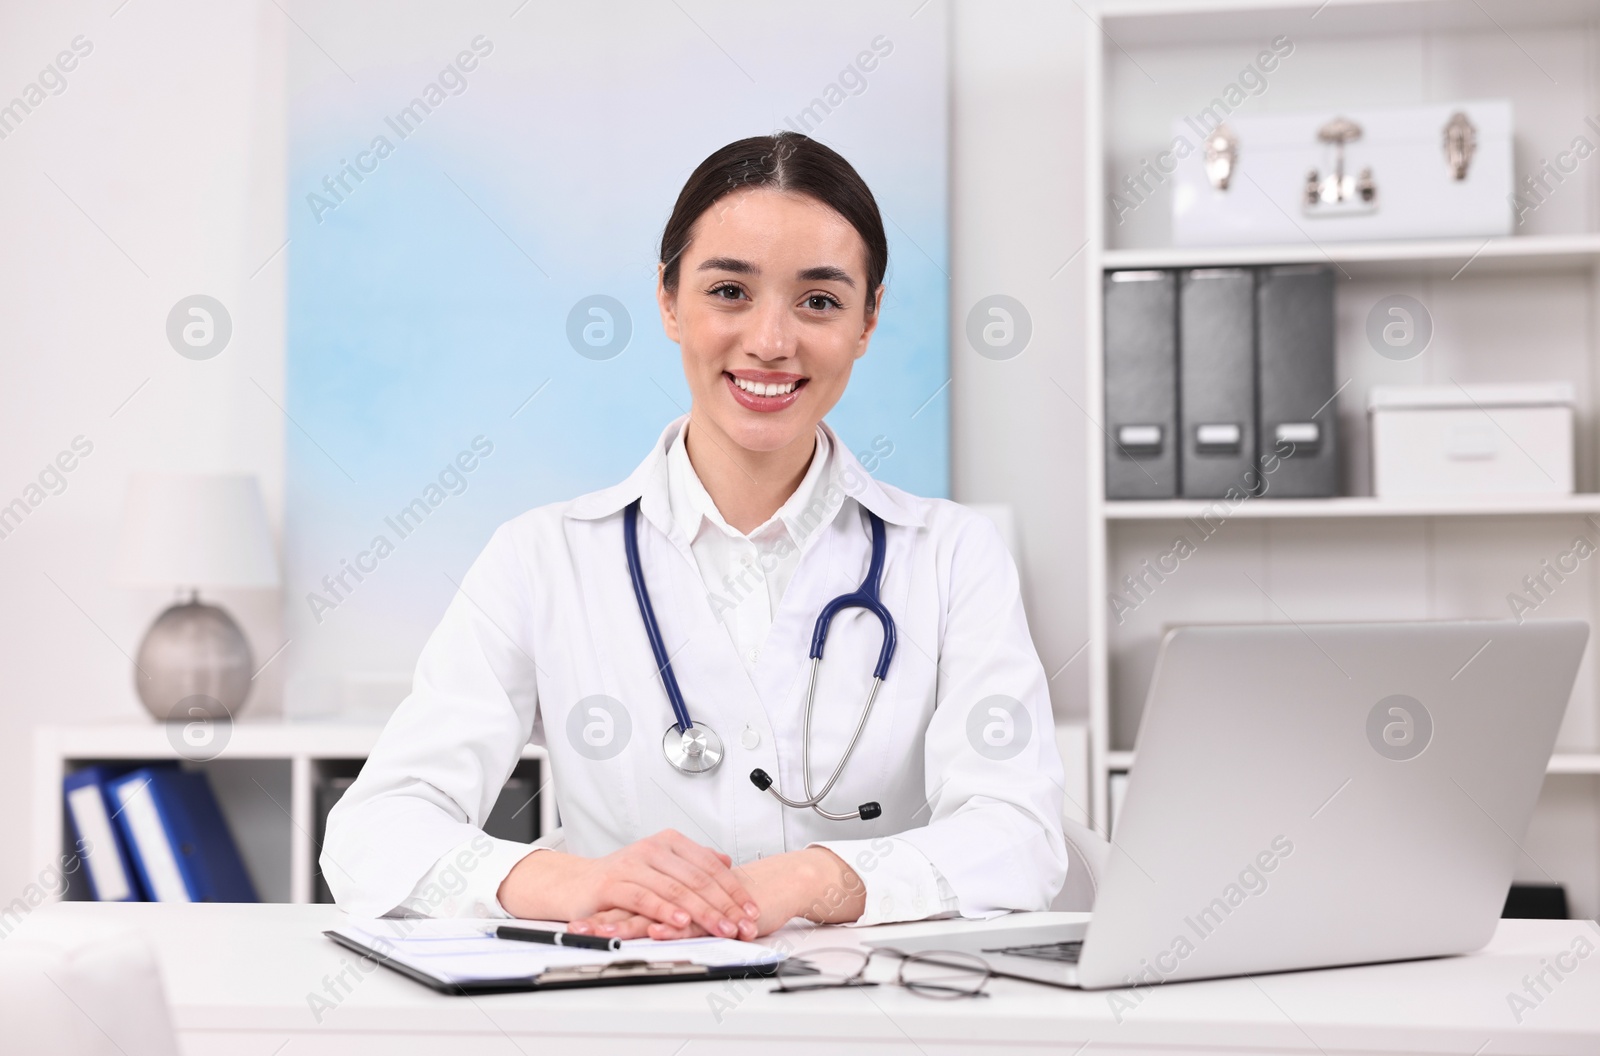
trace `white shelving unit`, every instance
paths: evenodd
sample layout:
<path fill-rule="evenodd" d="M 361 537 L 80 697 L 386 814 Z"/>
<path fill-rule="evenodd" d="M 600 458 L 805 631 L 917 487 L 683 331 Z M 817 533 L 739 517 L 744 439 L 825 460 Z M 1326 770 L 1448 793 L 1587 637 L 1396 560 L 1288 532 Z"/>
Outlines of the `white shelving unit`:
<path fill-rule="evenodd" d="M 1518 181 L 1581 136 L 1600 149 L 1600 135 L 1584 118 L 1600 112 L 1600 0 L 1364 0 L 1189 0 L 1105 0 L 1088 35 L 1086 385 L 1088 471 L 1090 767 L 1095 825 L 1109 828 L 1111 779 L 1134 768 L 1133 742 L 1162 629 L 1183 622 L 1407 618 L 1502 618 L 1510 614 L 1506 596 L 1581 533 L 1600 541 L 1600 152 L 1550 190 L 1511 237 L 1369 243 L 1330 242 L 1196 249 L 1170 245 L 1170 184 L 1160 184 L 1131 211 L 1106 208 L 1112 188 L 1171 143 L 1173 120 L 1204 109 L 1273 38 L 1287 35 L 1295 47 L 1237 111 L 1242 114 L 1509 97 L 1515 114 L 1515 168 Z M 1102 277 L 1107 270 L 1329 263 L 1336 273 L 1336 363 L 1343 466 L 1342 497 L 1327 500 L 1253 498 L 1239 502 L 1104 500 Z M 1571 380 L 1578 391 L 1577 495 L 1527 499 L 1385 500 L 1371 496 L 1364 401 L 1372 384 Z M 1600 913 L 1600 668 L 1593 643 L 1583 662 L 1525 849 L 1568 888 L 1576 916 Z M 1377 299 L 1397 292 L 1419 299 L 1433 315 L 1434 337 L 1425 354 L 1404 363 L 1379 357 L 1365 342 L 1364 319 Z M 1209 513 L 1223 526 L 1119 623 L 1108 597 L 1141 560 L 1167 550 L 1186 524 Z M 1590 560 L 1538 607 L 1537 615 L 1578 616 L 1600 631 L 1600 560 Z"/>
<path fill-rule="evenodd" d="M 1328 263 L 1353 278 L 1446 274 L 1509 274 L 1568 269 L 1589 270 L 1600 258 L 1600 234 L 1574 234 L 1374 243 L 1333 243 L 1247 247 L 1126 249 L 1105 251 L 1101 260 L 1105 270 L 1240 266 L 1264 264 Z"/>
<path fill-rule="evenodd" d="M 1519 517 L 1533 515 L 1581 517 L 1600 514 L 1600 493 L 1555 497 L 1508 497 L 1501 499 L 1462 498 L 1432 499 L 1381 499 L 1369 496 L 1351 496 L 1322 499 L 1249 500 L 1232 508 L 1205 500 L 1113 501 L 1103 503 L 1105 519 L 1115 521 L 1152 520 L 1180 520 L 1214 515 L 1244 519 L 1320 519 L 1422 517 Z"/>
<path fill-rule="evenodd" d="M 355 773 L 375 744 L 382 727 L 371 725 L 240 721 L 233 724 L 223 750 L 213 759 L 192 763 L 180 752 L 168 726 L 148 721 L 38 727 L 35 732 L 33 860 L 56 862 L 69 847 L 63 816 L 62 778 L 71 771 L 94 763 L 127 764 L 174 762 L 206 770 L 260 897 L 267 902 L 312 903 L 317 856 L 315 798 L 316 783 L 327 773 Z M 538 794 L 539 832 L 551 832 L 557 824 L 554 795 Z M 524 760 L 546 761 L 544 749 L 528 744 L 521 753 Z"/>

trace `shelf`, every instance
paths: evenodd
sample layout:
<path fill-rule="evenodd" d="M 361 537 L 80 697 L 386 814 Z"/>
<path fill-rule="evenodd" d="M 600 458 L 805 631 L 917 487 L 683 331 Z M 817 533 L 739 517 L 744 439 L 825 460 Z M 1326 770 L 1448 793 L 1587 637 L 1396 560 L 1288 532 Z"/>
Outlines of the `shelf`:
<path fill-rule="evenodd" d="M 1312 263 L 1332 263 L 1350 277 L 1382 277 L 1423 272 L 1448 276 L 1590 269 L 1600 261 L 1600 234 L 1569 235 L 1349 243 L 1334 242 L 1198 248 L 1108 249 L 1102 255 L 1102 270 L 1158 269 Z"/>
<path fill-rule="evenodd" d="M 1600 775 L 1600 752 L 1587 753 L 1556 753 L 1550 758 L 1546 772 L 1552 775 Z M 1105 753 L 1105 764 L 1107 772 L 1125 772 L 1132 769 L 1135 754 L 1131 751 L 1112 750 Z"/>
<path fill-rule="evenodd" d="M 1586 26 L 1596 17 L 1593 5 L 1585 0 L 1423 0 L 1155 0 L 1121 0 L 1113 9 L 1095 12 L 1110 49 L 1185 47 L 1259 39 L 1264 32 L 1279 33 L 1293 26 L 1294 39 L 1369 38 L 1400 34 L 1456 32 L 1500 32 Z"/>
<path fill-rule="evenodd" d="M 1580 775 L 1600 775 L 1600 753 L 1557 753 L 1551 757 L 1547 770 L 1547 774 Z"/>
<path fill-rule="evenodd" d="M 370 754 L 383 727 L 377 724 L 261 720 L 233 722 L 226 744 L 217 759 L 364 759 Z M 36 734 L 40 749 L 63 759 L 182 759 L 167 724 L 136 720 L 40 727 Z M 522 751 L 523 758 L 544 758 L 544 749 L 528 744 Z"/>
<path fill-rule="evenodd" d="M 207 746 L 219 749 L 214 757 L 196 760 L 206 771 L 263 899 L 307 903 L 314 898 L 316 863 L 320 850 L 313 837 L 318 825 L 317 784 L 328 763 L 364 763 L 376 745 L 383 728 L 378 724 L 265 718 L 240 720 L 226 727 L 227 741 Z M 60 858 L 64 845 L 62 778 L 83 762 L 134 763 L 196 759 L 197 753 L 181 751 L 183 726 L 143 718 L 34 727 L 34 856 L 39 862 Z M 558 823 L 553 795 L 537 796 L 539 833 L 554 832 Z M 524 745 L 521 758 L 544 760 L 547 752 L 539 746 Z"/>
<path fill-rule="evenodd" d="M 1248 499 L 1230 507 L 1221 499 L 1193 500 L 1106 501 L 1103 515 L 1109 521 L 1166 521 L 1209 516 L 1214 522 L 1230 519 L 1310 519 L 1415 517 L 1576 516 L 1600 513 L 1600 494 L 1584 493 L 1574 495 L 1467 497 L 1392 499 L 1363 496 L 1316 499 Z"/>

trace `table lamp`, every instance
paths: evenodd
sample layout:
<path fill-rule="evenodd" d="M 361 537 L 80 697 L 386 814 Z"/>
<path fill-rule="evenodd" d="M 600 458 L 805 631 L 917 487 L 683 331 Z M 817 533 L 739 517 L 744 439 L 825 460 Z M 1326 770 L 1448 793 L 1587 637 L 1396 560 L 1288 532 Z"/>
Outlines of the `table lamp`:
<path fill-rule="evenodd" d="M 122 586 L 175 588 L 188 591 L 188 598 L 167 608 L 148 629 L 136 656 L 134 678 L 139 697 L 149 712 L 160 721 L 229 720 L 244 705 L 251 687 L 253 659 L 248 642 L 235 620 L 222 608 L 199 601 L 200 587 L 267 588 L 278 584 L 278 570 L 270 528 L 256 478 L 250 475 L 150 474 L 132 476 L 124 505 L 114 580 Z"/>

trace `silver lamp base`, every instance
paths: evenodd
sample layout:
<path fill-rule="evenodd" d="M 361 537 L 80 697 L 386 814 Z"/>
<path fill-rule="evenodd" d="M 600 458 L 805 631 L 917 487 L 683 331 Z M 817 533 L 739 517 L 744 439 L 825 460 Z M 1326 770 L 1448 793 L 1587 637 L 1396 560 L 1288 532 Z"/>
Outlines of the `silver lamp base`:
<path fill-rule="evenodd" d="M 250 692 L 253 658 L 247 641 L 237 623 L 221 608 L 204 603 L 195 596 L 168 608 L 154 621 L 139 647 L 134 674 L 137 692 L 144 706 L 159 721 L 230 720 L 243 706 Z"/>

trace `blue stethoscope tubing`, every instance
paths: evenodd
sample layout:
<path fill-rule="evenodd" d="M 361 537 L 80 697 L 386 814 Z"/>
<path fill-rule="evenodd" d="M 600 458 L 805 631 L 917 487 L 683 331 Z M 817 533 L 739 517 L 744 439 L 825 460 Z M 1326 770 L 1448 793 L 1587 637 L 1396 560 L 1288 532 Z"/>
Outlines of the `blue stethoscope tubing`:
<path fill-rule="evenodd" d="M 708 727 L 696 725 L 690 717 L 662 638 L 644 580 L 637 542 L 637 520 L 640 501 L 636 500 L 626 508 L 624 520 L 624 542 L 630 578 L 652 652 L 674 715 L 674 724 L 667 729 L 663 737 L 663 752 L 669 763 L 681 772 L 692 775 L 711 772 L 721 762 L 724 750 L 720 737 Z"/>
<path fill-rule="evenodd" d="M 897 642 L 896 623 L 878 595 L 886 553 L 886 529 L 883 520 L 868 510 L 873 544 L 867 574 L 858 590 L 834 598 L 823 607 L 815 624 L 809 656 L 811 666 L 805 703 L 802 768 L 806 797 L 796 801 L 784 796 L 764 770 L 756 769 L 749 775 L 753 784 L 791 808 L 809 808 L 828 820 L 870 820 L 882 814 L 878 802 L 867 802 L 851 813 L 832 813 L 821 808 L 820 802 L 834 786 L 859 741 L 893 657 Z M 812 793 L 809 759 L 812 717 L 819 669 L 831 623 L 839 612 L 849 608 L 863 608 L 878 619 L 884 635 L 871 686 L 851 741 L 820 792 Z M 689 775 L 707 773 L 718 765 L 723 754 L 720 738 L 709 728 L 692 722 L 664 644 L 644 580 L 638 547 L 637 523 L 641 501 L 636 499 L 625 509 L 623 533 L 630 578 L 648 639 L 675 721 L 665 734 L 662 748 L 671 766 Z"/>

